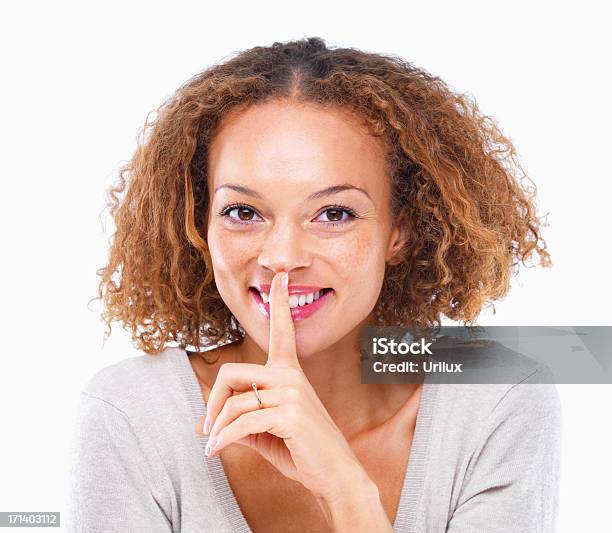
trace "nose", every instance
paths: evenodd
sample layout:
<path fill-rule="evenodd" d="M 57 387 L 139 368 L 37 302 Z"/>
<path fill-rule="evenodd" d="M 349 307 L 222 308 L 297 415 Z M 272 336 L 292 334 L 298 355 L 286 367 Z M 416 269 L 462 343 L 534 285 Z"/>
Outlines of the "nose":
<path fill-rule="evenodd" d="M 312 261 L 311 254 L 308 250 L 307 235 L 296 225 L 285 223 L 276 225 L 266 234 L 258 259 L 258 264 L 274 272 L 283 271 L 289 272 L 295 269 L 309 267 Z"/>

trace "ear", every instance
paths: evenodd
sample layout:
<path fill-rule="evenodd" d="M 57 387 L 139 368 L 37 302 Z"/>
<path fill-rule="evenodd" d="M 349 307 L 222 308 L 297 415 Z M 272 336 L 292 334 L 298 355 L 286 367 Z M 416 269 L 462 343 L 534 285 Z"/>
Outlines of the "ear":
<path fill-rule="evenodd" d="M 405 252 L 404 248 L 408 241 L 408 226 L 403 216 L 397 220 L 397 221 L 393 228 L 391 235 L 389 239 L 389 243 L 385 260 L 391 265 L 394 266 L 400 263 L 404 260 Z"/>

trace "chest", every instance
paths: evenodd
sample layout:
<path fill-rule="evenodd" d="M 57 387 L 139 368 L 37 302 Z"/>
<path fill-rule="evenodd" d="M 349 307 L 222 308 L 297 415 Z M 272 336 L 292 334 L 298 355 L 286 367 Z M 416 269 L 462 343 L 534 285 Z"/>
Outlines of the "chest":
<path fill-rule="evenodd" d="M 227 477 L 243 515 L 254 533 L 264 532 L 269 533 L 328 531 L 321 509 L 313 495 L 298 482 L 286 478 L 256 452 L 240 445 L 235 444 L 227 447 L 221 452 L 220 457 Z M 392 524 L 395 518 L 404 481 L 410 446 L 404 439 L 402 446 L 382 446 L 378 443 L 361 442 L 354 451 L 370 477 L 378 486 L 382 504 Z"/>

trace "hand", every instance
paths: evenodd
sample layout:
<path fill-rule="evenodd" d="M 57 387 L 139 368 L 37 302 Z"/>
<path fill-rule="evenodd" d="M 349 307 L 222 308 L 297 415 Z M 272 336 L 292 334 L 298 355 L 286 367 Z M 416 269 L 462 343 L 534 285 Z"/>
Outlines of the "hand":
<path fill-rule="evenodd" d="M 287 285 L 280 285 L 285 272 L 279 272 L 273 278 L 270 291 L 270 336 L 268 357 L 265 365 L 242 363 L 226 363 L 221 366 L 209 396 L 204 431 L 212 426 L 207 447 L 207 455 L 215 455 L 231 443 L 244 444 L 256 450 L 285 476 L 300 482 L 319 499 L 325 502 L 340 502 L 345 505 L 348 494 L 373 494 L 371 487 L 375 486 L 352 451 L 347 441 L 321 402 L 300 366 L 297 354 L 294 327 L 289 305 Z M 254 381 L 257 385 L 264 408 L 260 407 L 252 387 Z M 202 419 L 195 430 L 202 433 Z"/>

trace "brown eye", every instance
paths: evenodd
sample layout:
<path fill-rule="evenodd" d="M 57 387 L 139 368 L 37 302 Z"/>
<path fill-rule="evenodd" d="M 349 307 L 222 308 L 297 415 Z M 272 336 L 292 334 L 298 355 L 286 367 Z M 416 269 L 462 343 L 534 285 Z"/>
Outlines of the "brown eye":
<path fill-rule="evenodd" d="M 343 211 L 338 209 L 330 209 L 326 211 L 328 220 L 331 221 L 338 221 L 342 220 L 342 217 Z"/>
<path fill-rule="evenodd" d="M 240 220 L 247 221 L 251 220 L 253 216 L 253 212 L 251 209 L 244 207 L 240 208 L 237 208 L 238 212 L 238 216 Z"/>
<path fill-rule="evenodd" d="M 330 207 L 321 212 L 321 214 L 316 218 L 325 217 L 325 219 L 320 220 L 325 226 L 337 228 L 344 225 L 359 217 L 356 214 L 352 209 L 345 207 L 334 206 L 336 207 Z"/>
<path fill-rule="evenodd" d="M 353 211 L 346 208 L 341 208 L 335 207 L 333 208 L 329 208 L 324 210 L 320 216 L 325 216 L 326 220 L 323 221 L 329 224 L 334 224 L 343 223 L 348 221 L 356 217 Z M 343 217 L 346 213 L 347 217 Z"/>
<path fill-rule="evenodd" d="M 261 220 L 254 209 L 246 205 L 231 205 L 224 208 L 219 214 L 220 216 L 225 217 L 232 223 L 245 225 L 255 223 Z"/>

